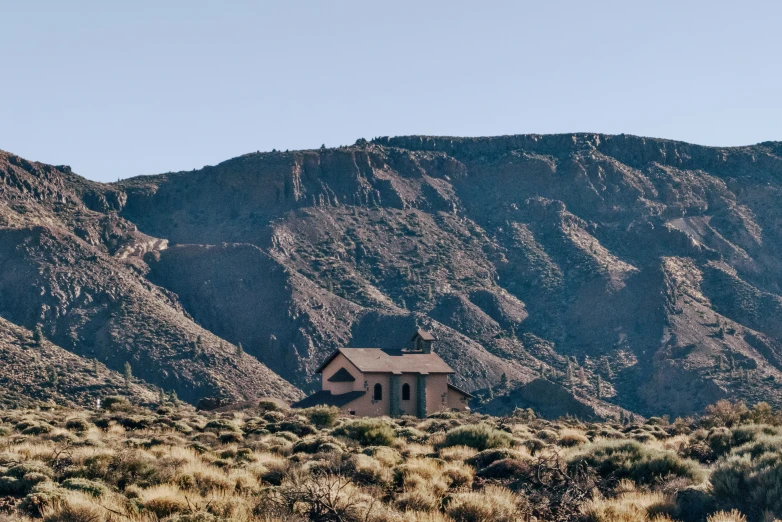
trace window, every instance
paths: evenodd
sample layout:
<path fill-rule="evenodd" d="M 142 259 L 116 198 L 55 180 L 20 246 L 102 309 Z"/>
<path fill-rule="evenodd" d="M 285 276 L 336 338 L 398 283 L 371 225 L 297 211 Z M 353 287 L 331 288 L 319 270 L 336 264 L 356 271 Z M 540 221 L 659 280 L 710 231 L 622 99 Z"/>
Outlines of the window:
<path fill-rule="evenodd" d="M 382 400 L 382 387 L 380 383 L 374 385 L 374 395 L 373 399 L 377 401 Z"/>
<path fill-rule="evenodd" d="M 410 400 L 410 385 L 406 383 L 402 385 L 402 400 Z"/>

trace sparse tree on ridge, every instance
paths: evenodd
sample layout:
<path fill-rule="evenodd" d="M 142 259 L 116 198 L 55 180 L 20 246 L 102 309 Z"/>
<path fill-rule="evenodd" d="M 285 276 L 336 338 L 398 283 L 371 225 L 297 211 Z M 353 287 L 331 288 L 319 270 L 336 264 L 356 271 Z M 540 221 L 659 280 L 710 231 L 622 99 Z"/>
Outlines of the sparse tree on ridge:
<path fill-rule="evenodd" d="M 127 362 L 124 363 L 123 374 L 125 381 L 126 388 L 129 388 L 132 378 L 132 369 L 130 363 L 126 361 Z"/>
<path fill-rule="evenodd" d="M 36 346 L 42 346 L 43 340 L 44 339 L 41 325 L 40 323 L 35 326 L 33 333 L 33 342 L 34 342 Z"/>

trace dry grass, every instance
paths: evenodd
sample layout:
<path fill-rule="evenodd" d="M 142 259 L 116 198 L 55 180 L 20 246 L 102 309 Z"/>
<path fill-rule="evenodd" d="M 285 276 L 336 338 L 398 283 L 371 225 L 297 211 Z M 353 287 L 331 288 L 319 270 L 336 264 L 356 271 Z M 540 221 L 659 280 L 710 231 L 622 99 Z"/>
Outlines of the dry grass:
<path fill-rule="evenodd" d="M 608 500 L 600 498 L 591 500 L 584 508 L 584 514 L 589 522 L 665 522 L 671 520 L 669 513 L 673 512 L 675 507 L 672 500 L 660 493 L 630 491 Z"/>
<path fill-rule="evenodd" d="M 711 484 L 700 479 L 722 469 L 721 488 L 733 482 L 728 473 L 735 473 L 738 480 L 755 447 L 765 459 L 751 470 L 782 456 L 769 426 L 706 427 L 692 426 L 593 424 L 459 414 L 436 416 L 423 420 L 408 418 L 357 423 L 344 419 L 319 419 L 319 426 L 295 412 L 235 412 L 219 415 L 198 413 L 186 408 L 156 412 L 126 405 L 121 410 L 100 412 L 19 410 L 0 413 L 0 496 L 12 497 L 18 508 L 13 520 L 171 522 L 342 520 L 346 522 L 490 522 L 563 519 L 630 522 L 663 522 L 673 520 L 677 492 L 693 484 L 708 497 Z M 772 522 L 773 498 L 756 513 L 731 511 L 739 505 L 718 504 L 724 512 L 702 514 L 712 522 Z M 686 459 L 693 447 L 715 442 L 725 445 L 721 458 L 696 462 Z M 774 473 L 766 473 L 761 483 L 767 492 L 775 492 Z"/>

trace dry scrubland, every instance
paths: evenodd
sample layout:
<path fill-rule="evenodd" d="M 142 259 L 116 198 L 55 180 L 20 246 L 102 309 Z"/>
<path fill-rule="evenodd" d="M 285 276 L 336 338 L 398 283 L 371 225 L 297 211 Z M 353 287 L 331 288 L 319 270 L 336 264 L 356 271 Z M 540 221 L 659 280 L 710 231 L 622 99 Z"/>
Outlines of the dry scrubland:
<path fill-rule="evenodd" d="M 571 419 L 544 421 L 523 410 L 508 418 L 444 413 L 424 419 L 350 419 L 329 408 L 282 412 L 266 402 L 249 411 L 205 414 L 184 406 L 166 405 L 151 409 L 132 405 L 119 398 L 108 398 L 106 410 L 97 412 L 42 407 L 35 410 L 11 410 L 0 412 L 0 520 L 93 521 L 297 521 L 361 521 L 498 522 L 524 520 L 653 521 L 771 521 L 782 514 L 782 418 L 763 404 L 747 409 L 740 404 L 718 403 L 703 417 L 672 422 L 654 417 L 644 424 L 584 423 Z"/>

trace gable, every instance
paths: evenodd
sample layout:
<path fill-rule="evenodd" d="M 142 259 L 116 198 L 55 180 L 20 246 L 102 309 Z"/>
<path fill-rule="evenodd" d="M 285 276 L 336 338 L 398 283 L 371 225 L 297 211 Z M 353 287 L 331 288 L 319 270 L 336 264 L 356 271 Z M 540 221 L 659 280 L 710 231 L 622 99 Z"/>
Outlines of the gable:
<path fill-rule="evenodd" d="M 353 382 L 357 379 L 347 370 L 343 366 L 329 378 L 327 382 Z"/>

